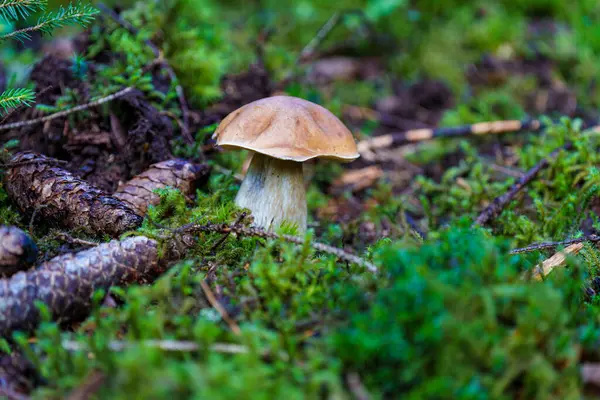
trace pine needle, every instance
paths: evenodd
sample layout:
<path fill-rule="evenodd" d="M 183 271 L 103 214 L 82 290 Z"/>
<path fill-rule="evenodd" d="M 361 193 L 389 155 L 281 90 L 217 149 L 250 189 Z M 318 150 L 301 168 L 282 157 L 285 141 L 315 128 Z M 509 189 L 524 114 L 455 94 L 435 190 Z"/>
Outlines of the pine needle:
<path fill-rule="evenodd" d="M 0 94 L 0 113 L 5 113 L 9 110 L 21 106 L 30 106 L 35 100 L 35 93 L 31 89 L 17 88 L 12 88 L 14 89 L 9 89 Z"/>
<path fill-rule="evenodd" d="M 27 17 L 31 14 L 41 10 L 45 10 L 47 6 L 47 0 L 0 0 L 0 17 L 6 21 L 10 20 L 23 19 Z"/>
<path fill-rule="evenodd" d="M 47 12 L 39 18 L 36 25 L 18 30 L 12 32 L 2 36 L 0 39 L 16 39 L 20 41 L 30 40 L 32 32 L 38 32 L 49 35 L 56 29 L 69 25 L 78 25 L 85 27 L 91 22 L 99 11 L 90 5 L 78 2 L 74 6 L 71 2 L 66 8 L 62 6 L 55 12 Z"/>

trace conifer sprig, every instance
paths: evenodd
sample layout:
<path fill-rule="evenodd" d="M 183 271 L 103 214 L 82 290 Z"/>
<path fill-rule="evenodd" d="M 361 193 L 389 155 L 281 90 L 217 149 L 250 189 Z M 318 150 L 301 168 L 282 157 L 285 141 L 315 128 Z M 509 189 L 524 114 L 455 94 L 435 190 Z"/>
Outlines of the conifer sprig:
<path fill-rule="evenodd" d="M 32 13 L 46 9 L 47 5 L 47 0 L 0 0 L 0 18 L 7 20 L 13 20 L 28 17 Z"/>
<path fill-rule="evenodd" d="M 21 106 L 30 106 L 35 100 L 35 93 L 31 89 L 19 88 L 12 88 L 14 89 L 9 89 L 0 94 L 0 112 L 6 112 L 11 109 Z"/>
<path fill-rule="evenodd" d="M 60 6 L 57 12 L 47 12 L 39 18 L 36 25 L 22 29 L 14 31 L 1 37 L 0 39 L 16 39 L 22 41 L 31 39 L 32 32 L 38 31 L 43 34 L 51 34 L 53 30 L 67 25 L 76 24 L 85 27 L 91 22 L 99 11 L 90 5 L 79 2 L 75 4 L 71 3 L 66 7 Z"/>

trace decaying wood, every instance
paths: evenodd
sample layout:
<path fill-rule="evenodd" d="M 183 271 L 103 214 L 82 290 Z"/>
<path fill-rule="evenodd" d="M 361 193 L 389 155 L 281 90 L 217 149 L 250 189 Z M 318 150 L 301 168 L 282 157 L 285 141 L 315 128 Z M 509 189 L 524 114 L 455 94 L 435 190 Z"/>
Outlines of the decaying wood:
<path fill-rule="evenodd" d="M 33 270 L 19 273 L 7 279 L 0 280 L 0 336 L 5 337 L 15 330 L 31 330 L 37 326 L 40 316 L 35 303 L 38 301 L 46 305 L 56 321 L 61 322 L 76 321 L 85 317 L 90 309 L 92 294 L 99 289 L 108 289 L 114 285 L 122 285 L 132 282 L 143 282 L 151 279 L 165 270 L 165 265 L 159 258 L 157 241 L 140 236 L 102 244 L 94 248 L 74 254 L 67 254 L 56 257 Z"/>
<path fill-rule="evenodd" d="M 573 254 L 573 255 L 577 254 L 583 249 L 584 245 L 583 243 L 575 243 L 570 245 L 563 250 L 556 253 L 536 266 L 533 271 L 533 279 L 538 280 L 542 280 L 547 276 L 557 267 L 562 266 L 566 262 L 567 256 Z"/>
<path fill-rule="evenodd" d="M 184 195 L 189 196 L 193 195 L 197 186 L 205 182 L 208 177 L 210 169 L 207 165 L 201 164 L 194 164 L 182 159 L 175 159 L 164 161 L 150 166 L 149 169 L 124 184 L 120 184 L 113 196 L 123 202 L 139 215 L 144 216 L 149 205 L 155 205 L 159 203 L 160 198 L 153 190 L 169 187 L 173 187 L 180 190 Z"/>
<path fill-rule="evenodd" d="M 17 227 L 7 226 L 0 226 L 0 276 L 9 276 L 17 272 L 26 268 L 35 262 L 38 250 L 36 245 L 29 235 Z"/>
<path fill-rule="evenodd" d="M 34 153 L 25 152 L 14 155 L 9 164 L 15 165 L 8 168 L 5 179 L 6 189 L 10 197 L 23 211 L 31 214 L 35 213 L 36 217 L 44 219 L 69 228 L 78 229 L 91 234 L 105 234 L 116 237 L 126 231 L 134 229 L 141 224 L 142 218 L 121 201 L 107 194 L 52 163 L 53 159 Z"/>

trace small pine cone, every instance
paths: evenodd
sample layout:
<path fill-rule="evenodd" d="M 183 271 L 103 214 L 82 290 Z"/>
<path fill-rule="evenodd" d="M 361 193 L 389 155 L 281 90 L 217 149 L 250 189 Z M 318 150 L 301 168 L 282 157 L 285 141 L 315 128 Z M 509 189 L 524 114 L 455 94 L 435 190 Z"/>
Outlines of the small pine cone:
<path fill-rule="evenodd" d="M 98 235 L 106 234 L 112 237 L 116 237 L 126 231 L 134 229 L 141 224 L 142 218 L 136 214 L 132 210 L 119 200 L 92 186 L 83 180 L 74 176 L 69 172 L 57 166 L 54 159 L 30 152 L 15 154 L 8 164 L 15 164 L 8 169 L 5 179 L 7 192 L 13 201 L 25 212 L 34 213 L 41 219 L 46 219 L 66 227 L 74 229 L 80 229 L 85 232 Z"/>
<path fill-rule="evenodd" d="M 38 250 L 36 245 L 29 235 L 20 229 L 12 226 L 0 226 L 0 276 L 9 276 L 17 272 L 26 268 L 35 262 Z"/>
<path fill-rule="evenodd" d="M 7 337 L 15 330 L 30 330 L 35 328 L 39 322 L 39 313 L 35 303 L 39 301 L 47 305 L 54 319 L 59 322 L 71 322 L 83 319 L 90 310 L 92 294 L 99 289 L 107 290 L 114 285 L 118 286 L 133 282 L 144 282 L 155 277 L 165 270 L 165 265 L 159 257 L 157 241 L 140 236 L 127 238 L 121 241 L 115 240 L 78 253 L 61 255 L 50 260 L 30 271 L 17 273 L 10 278 L 0 280 L 0 337 Z"/>
<path fill-rule="evenodd" d="M 209 175 L 210 169 L 207 165 L 191 163 L 185 160 L 179 159 L 174 159 L 151 165 L 147 170 L 123 184 L 120 184 L 113 196 L 125 203 L 140 216 L 145 216 L 149 205 L 157 205 L 160 200 L 159 196 L 153 192 L 154 190 L 168 187 L 172 187 L 178 189 L 187 197 L 192 196 L 198 186 L 206 182 Z"/>

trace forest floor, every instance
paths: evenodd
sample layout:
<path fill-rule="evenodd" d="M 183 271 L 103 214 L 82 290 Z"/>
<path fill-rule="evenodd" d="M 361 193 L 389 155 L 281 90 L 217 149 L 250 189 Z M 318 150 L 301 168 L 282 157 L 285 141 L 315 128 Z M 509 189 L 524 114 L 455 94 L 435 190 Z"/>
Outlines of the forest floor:
<path fill-rule="evenodd" d="M 150 4 L 135 2 L 102 6 L 93 24 L 85 30 L 5 47 L 0 91 L 17 78 L 36 91 L 36 105 L 10 111 L 0 123 L 4 182 L 0 192 L 0 224 L 22 228 L 40 248 L 29 271 L 0 279 L 0 345 L 6 354 L 0 360 L 0 393 L 10 398 L 355 398 L 566 399 L 597 395 L 600 390 L 600 253 L 596 246 L 600 212 L 600 87 L 600 47 L 593 18 L 600 14 L 595 2 L 581 1 L 569 8 L 560 2 L 478 2 L 440 6 L 438 1 L 343 1 L 346 13 L 311 1 L 292 6 L 169 0 Z M 310 232 L 299 239 L 295 227 L 283 227 L 273 236 L 251 230 L 252 218 L 233 204 L 248 152 L 221 150 L 210 136 L 224 117 L 247 103 L 278 94 L 302 97 L 333 111 L 354 133 L 361 157 L 348 165 L 321 159 L 305 163 Z M 92 210 L 77 209 L 85 196 L 122 196 L 127 181 L 143 209 L 122 229 L 105 228 L 115 221 Z M 79 274 L 64 279 L 74 298 L 43 297 L 44 270 Z M 149 196 L 138 189 L 163 185 L 155 164 L 175 159 L 163 169 L 190 173 Z M 138 245 L 132 255 L 108 248 L 117 240 Z M 118 272 L 120 278 L 87 275 L 87 271 L 105 267 Z M 45 306 L 32 299 L 52 299 Z"/>

